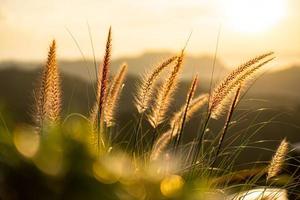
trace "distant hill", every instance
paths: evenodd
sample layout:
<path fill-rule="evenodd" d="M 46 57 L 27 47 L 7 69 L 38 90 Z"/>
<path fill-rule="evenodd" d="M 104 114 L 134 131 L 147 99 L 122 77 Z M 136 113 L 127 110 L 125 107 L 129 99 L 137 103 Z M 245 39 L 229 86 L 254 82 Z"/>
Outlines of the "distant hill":
<path fill-rule="evenodd" d="M 272 106 L 282 106 L 291 109 L 293 109 L 300 104 L 300 95 L 298 87 L 300 84 L 300 67 L 292 67 L 284 70 L 265 74 L 256 81 L 247 94 L 245 98 L 249 99 L 253 98 L 262 100 L 266 100 L 266 104 Z M 0 104 L 8 106 L 10 111 L 13 112 L 18 111 L 22 116 L 16 116 L 21 119 L 29 113 L 28 105 L 31 105 L 32 97 L 31 97 L 34 86 L 38 79 L 39 70 L 35 67 L 31 67 L 35 70 L 21 70 L 25 68 L 15 63 L 10 65 L 7 62 L 0 72 Z M 62 77 L 63 95 L 64 105 L 66 112 L 78 112 L 87 113 L 94 100 L 93 82 L 88 81 L 82 77 L 74 75 L 71 73 L 63 72 Z M 125 106 L 120 106 L 121 112 L 127 112 L 131 109 L 128 105 L 132 105 L 133 97 L 138 79 L 136 71 L 128 74 L 123 92 L 123 101 L 119 102 Z M 181 95 L 185 93 L 189 83 L 185 79 L 181 83 L 177 93 L 180 94 L 176 98 L 176 104 L 183 102 L 186 95 Z M 200 78 L 200 85 L 198 89 L 199 92 L 208 92 L 209 79 L 204 80 Z M 185 64 L 195 63 L 197 59 L 194 60 L 190 58 L 190 60 Z M 70 64 L 61 65 L 69 70 L 68 67 L 75 66 Z M 129 63 L 136 63 L 132 65 L 136 67 L 138 62 L 133 60 Z M 207 70 L 203 70 L 207 73 L 212 73 Z M 153 57 L 158 56 L 153 53 Z M 149 58 L 151 56 L 145 56 L 145 58 Z M 209 63 L 209 59 L 207 59 L 207 64 Z M 129 72 L 133 69 L 130 67 Z M 189 77 L 193 77 L 191 73 Z M 222 70 L 222 67 L 217 68 Z M 120 61 L 115 61 L 116 63 Z"/>
<path fill-rule="evenodd" d="M 268 94 L 274 94 L 272 95 L 279 94 L 284 95 L 287 97 L 291 97 L 300 98 L 300 94 L 298 86 L 300 86 L 300 67 L 296 66 L 283 70 L 269 73 L 264 75 L 257 81 L 253 87 L 253 90 L 255 90 L 261 94 L 267 93 Z"/>
<path fill-rule="evenodd" d="M 137 57 L 127 57 L 116 59 L 112 61 L 112 73 L 115 73 L 120 65 L 125 62 L 129 65 L 129 73 L 132 75 L 138 75 L 149 69 L 161 61 L 165 58 L 174 54 L 166 52 L 162 52 L 160 53 L 146 53 L 141 55 Z M 195 73 L 199 73 L 199 75 L 202 80 L 206 80 L 210 78 L 212 70 L 213 60 L 210 56 L 201 56 L 197 57 L 187 56 L 185 60 L 185 66 L 182 77 L 185 78 L 192 77 Z M 96 76 L 95 75 L 95 65 L 93 60 L 89 60 L 85 61 L 83 60 L 69 61 L 61 60 L 59 62 L 60 68 L 64 73 L 81 78 L 85 80 L 94 80 Z M 11 62 L 8 61 L 0 63 L 0 69 L 3 69 L 12 67 L 17 68 L 23 70 L 33 70 L 39 68 L 43 65 L 42 63 L 26 62 Z M 223 74 L 227 72 L 227 70 L 221 62 L 222 61 L 216 60 L 215 66 L 215 70 L 216 74 Z M 97 61 L 96 66 L 99 62 Z"/>

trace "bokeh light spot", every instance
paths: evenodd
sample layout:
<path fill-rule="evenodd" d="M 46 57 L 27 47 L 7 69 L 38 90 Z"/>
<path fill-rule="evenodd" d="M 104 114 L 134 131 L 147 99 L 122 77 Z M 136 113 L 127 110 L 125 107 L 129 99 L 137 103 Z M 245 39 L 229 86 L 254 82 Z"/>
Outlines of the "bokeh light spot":
<path fill-rule="evenodd" d="M 162 180 L 160 185 L 160 189 L 162 194 L 167 197 L 173 197 L 178 196 L 181 192 L 182 188 L 184 184 L 184 181 L 182 177 L 177 175 L 170 175 Z"/>
<path fill-rule="evenodd" d="M 34 157 L 38 150 L 40 145 L 40 138 L 39 134 L 35 131 L 29 128 L 24 127 L 22 128 L 17 128 L 14 133 L 13 140 L 15 146 L 18 151 L 24 156 L 30 158 Z"/>

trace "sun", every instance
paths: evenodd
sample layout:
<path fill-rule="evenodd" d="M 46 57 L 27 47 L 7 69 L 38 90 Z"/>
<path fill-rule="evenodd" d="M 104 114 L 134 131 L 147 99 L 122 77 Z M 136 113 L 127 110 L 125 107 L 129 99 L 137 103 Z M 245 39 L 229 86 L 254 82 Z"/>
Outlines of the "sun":
<path fill-rule="evenodd" d="M 224 18 L 224 24 L 228 25 L 234 30 L 239 32 L 248 33 L 254 33 L 266 31 L 278 23 L 282 19 L 285 14 L 285 8 L 286 0 L 222 0 L 221 10 L 223 10 Z"/>

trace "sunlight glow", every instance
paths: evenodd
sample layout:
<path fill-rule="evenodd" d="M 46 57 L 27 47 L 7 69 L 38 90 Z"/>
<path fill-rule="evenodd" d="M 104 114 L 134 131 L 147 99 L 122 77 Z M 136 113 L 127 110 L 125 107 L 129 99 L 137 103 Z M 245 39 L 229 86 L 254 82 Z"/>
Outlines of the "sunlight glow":
<path fill-rule="evenodd" d="M 284 17 L 286 9 L 285 8 L 286 0 L 227 0 L 222 2 L 221 10 L 223 9 L 225 17 L 225 23 L 229 25 L 233 29 L 239 32 L 248 33 L 256 33 L 265 31 L 269 29 L 275 25 Z"/>

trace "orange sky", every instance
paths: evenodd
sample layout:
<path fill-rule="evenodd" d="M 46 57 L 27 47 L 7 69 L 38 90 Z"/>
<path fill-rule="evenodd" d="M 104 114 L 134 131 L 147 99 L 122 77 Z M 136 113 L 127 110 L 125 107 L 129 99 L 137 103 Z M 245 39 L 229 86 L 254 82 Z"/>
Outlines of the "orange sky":
<path fill-rule="evenodd" d="M 213 54 L 216 44 L 216 39 L 220 25 L 221 31 L 218 55 L 227 65 L 234 65 L 250 57 L 265 51 L 274 50 L 277 56 L 277 64 L 287 65 L 300 62 L 300 0 L 251 0 L 251 6 L 247 4 L 250 0 L 239 0 L 239 4 L 231 0 L 154 0 L 150 1 L 142 0 L 30 0 L 0 0 L 0 60 L 43 60 L 50 40 L 54 38 L 58 41 L 58 54 L 60 58 L 72 59 L 81 57 L 80 53 L 67 30 L 70 30 L 78 42 L 86 57 L 92 57 L 90 41 L 87 24 L 90 25 L 97 58 L 101 58 L 103 51 L 103 47 L 108 27 L 112 24 L 113 32 L 113 53 L 115 57 L 140 54 L 148 50 L 169 50 L 176 51 L 183 46 L 192 29 L 193 33 L 188 48 L 189 53 L 196 55 L 203 54 Z M 251 25 L 253 32 L 246 30 Z M 274 15 L 274 12 L 280 13 L 280 16 Z"/>

